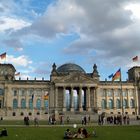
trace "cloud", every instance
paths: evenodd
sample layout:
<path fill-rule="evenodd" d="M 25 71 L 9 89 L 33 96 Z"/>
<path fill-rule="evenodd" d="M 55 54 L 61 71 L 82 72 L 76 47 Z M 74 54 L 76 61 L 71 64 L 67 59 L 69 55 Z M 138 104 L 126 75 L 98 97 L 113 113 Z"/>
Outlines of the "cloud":
<path fill-rule="evenodd" d="M 21 44 L 20 40 L 16 39 L 6 39 L 8 40 L 3 40 L 3 43 L 7 46 L 13 48 L 18 51 L 22 51 L 23 49 L 22 42 Z"/>
<path fill-rule="evenodd" d="M 12 31 L 14 31 L 19 30 L 23 28 L 31 25 L 31 23 L 24 21 L 25 20 L 15 18 L 7 17 L 3 16 L 5 17 L 0 17 L 0 31 L 3 32 L 4 32 L 10 29 Z"/>
<path fill-rule="evenodd" d="M 6 61 L 6 63 L 10 63 L 17 67 L 21 66 L 22 67 L 26 67 L 27 68 L 31 63 L 32 65 L 32 61 L 27 57 L 28 56 L 22 55 L 18 57 L 14 57 L 13 55 L 7 55 L 6 58 L 6 60 L 2 60 L 2 61 Z"/>
<path fill-rule="evenodd" d="M 21 37 L 30 35 L 38 36 L 47 39 L 54 39 L 56 36 L 61 34 L 66 35 L 70 33 L 75 33 L 79 35 L 79 39 L 75 40 L 68 46 L 64 48 L 63 53 L 68 56 L 69 55 L 79 55 L 86 56 L 85 59 L 90 62 L 97 61 L 101 64 L 105 64 L 105 62 L 111 66 L 113 64 L 123 65 L 127 66 L 127 64 L 132 57 L 140 54 L 140 46 L 139 48 L 140 40 L 139 38 L 140 34 L 140 28 L 139 26 L 140 22 L 138 19 L 132 20 L 133 10 L 124 8 L 132 3 L 139 3 L 139 0 L 123 0 L 91 0 L 59 0 L 56 3 L 48 6 L 45 13 L 39 16 L 36 20 L 31 23 L 33 24 L 24 23 L 19 26 L 21 28 L 10 26 L 3 31 L 13 28 L 14 32 L 10 35 L 16 37 L 16 36 Z M 0 25 L 1 26 L 7 20 L 1 20 Z M 17 46 L 16 41 L 13 40 Z M 34 13 L 34 9 L 32 12 Z"/>

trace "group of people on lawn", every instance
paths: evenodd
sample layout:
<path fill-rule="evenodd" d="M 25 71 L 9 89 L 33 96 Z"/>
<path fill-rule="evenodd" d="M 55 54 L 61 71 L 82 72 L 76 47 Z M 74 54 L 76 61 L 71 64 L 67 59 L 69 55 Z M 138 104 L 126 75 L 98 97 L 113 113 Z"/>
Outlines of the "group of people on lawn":
<path fill-rule="evenodd" d="M 6 128 L 3 128 L 0 132 L 0 137 L 7 136 L 8 136 L 8 132 L 7 132 Z"/>
<path fill-rule="evenodd" d="M 76 132 L 71 132 L 68 128 L 65 132 L 64 135 L 64 139 L 68 139 L 77 138 L 79 139 L 88 138 L 90 135 L 85 128 L 81 127 L 77 129 L 79 130 Z"/>

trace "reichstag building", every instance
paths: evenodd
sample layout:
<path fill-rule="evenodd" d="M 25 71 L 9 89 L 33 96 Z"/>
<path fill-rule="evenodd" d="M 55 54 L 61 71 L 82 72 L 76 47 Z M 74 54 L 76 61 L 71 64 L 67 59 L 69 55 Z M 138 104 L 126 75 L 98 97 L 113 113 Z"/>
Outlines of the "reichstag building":
<path fill-rule="evenodd" d="M 89 115 L 99 114 L 104 112 L 109 115 L 110 114 L 116 115 L 119 114 L 140 115 L 140 83 L 139 79 L 140 71 L 140 67 L 133 67 L 128 70 L 128 80 L 120 82 L 121 81 L 101 81 L 99 72 L 96 64 L 93 65 L 93 69 L 91 69 L 91 73 L 87 73 L 83 68 L 76 64 L 70 63 L 63 64 L 58 68 L 55 63 L 52 66 L 52 70 L 50 76 L 50 80 L 44 80 L 43 77 L 41 81 L 36 79 L 32 80 L 29 79 L 23 80 L 20 77 L 17 81 L 15 77 L 16 68 L 11 64 L 0 64 L 0 115 L 6 119 L 23 119 L 23 116 L 31 116 L 29 117 L 37 116 L 41 119 L 46 119 L 50 115 L 54 115 L 58 116 L 61 114 L 66 115 L 70 115 L 91 114 Z"/>

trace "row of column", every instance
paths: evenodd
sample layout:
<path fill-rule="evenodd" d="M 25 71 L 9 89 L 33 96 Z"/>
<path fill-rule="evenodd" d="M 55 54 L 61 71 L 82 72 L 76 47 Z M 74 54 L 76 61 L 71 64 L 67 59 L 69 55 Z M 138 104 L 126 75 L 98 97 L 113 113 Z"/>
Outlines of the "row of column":
<path fill-rule="evenodd" d="M 78 87 L 80 88 L 75 88 L 78 92 L 78 101 L 79 111 L 81 112 L 83 111 L 82 98 L 82 89 L 84 92 L 84 96 L 85 94 L 84 98 L 86 98 L 86 105 L 85 103 L 86 107 L 86 111 L 91 111 L 92 106 L 91 103 L 91 92 L 90 87 L 85 88 L 85 89 L 84 91 L 82 87 Z M 73 99 L 74 95 L 74 89 L 72 86 L 70 89 L 69 87 L 70 95 L 70 111 L 74 112 L 72 111 L 74 111 L 74 97 Z M 63 87 L 63 110 L 64 112 L 67 111 L 66 108 L 66 90 L 69 88 Z M 58 87 L 56 87 L 55 90 L 55 107 L 56 111 L 59 105 L 58 104 Z M 96 97 L 95 95 L 95 91 L 94 94 L 94 98 Z M 93 102 L 95 102 L 94 99 Z"/>
<path fill-rule="evenodd" d="M 124 99 L 128 100 L 127 101 L 127 106 L 130 107 L 130 100 L 133 99 L 134 99 L 136 108 L 137 106 L 137 89 L 135 92 L 132 97 L 130 97 L 128 92 L 126 92 L 126 96 L 123 96 L 123 92 L 122 94 L 120 94 L 119 98 L 117 96 L 116 98 L 114 94 L 116 93 L 114 91 L 116 90 L 112 90 L 113 94 L 113 96 L 111 97 L 109 97 L 107 92 L 105 92 L 105 98 L 106 102 L 110 99 L 112 99 L 115 104 L 115 102 L 118 98 L 120 101 L 121 107 L 123 106 Z"/>

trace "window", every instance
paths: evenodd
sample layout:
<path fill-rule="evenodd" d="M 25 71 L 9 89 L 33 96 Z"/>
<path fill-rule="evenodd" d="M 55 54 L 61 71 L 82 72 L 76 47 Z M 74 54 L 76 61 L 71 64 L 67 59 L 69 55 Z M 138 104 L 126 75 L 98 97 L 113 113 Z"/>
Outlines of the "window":
<path fill-rule="evenodd" d="M 114 93 L 115 97 L 119 97 L 120 95 L 120 94 L 119 90 L 115 90 Z"/>
<path fill-rule="evenodd" d="M 21 90 L 21 96 L 25 96 L 25 91 L 23 90 Z"/>
<path fill-rule="evenodd" d="M 13 93 L 14 96 L 17 96 L 17 90 L 14 90 Z"/>
<path fill-rule="evenodd" d="M 17 99 L 13 99 L 13 109 L 16 109 L 18 107 L 18 103 Z"/>
<path fill-rule="evenodd" d="M 105 97 L 105 90 L 101 90 L 100 95 L 101 97 Z"/>
<path fill-rule="evenodd" d="M 30 89 L 29 92 L 29 96 L 32 96 L 33 94 L 33 89 Z"/>
<path fill-rule="evenodd" d="M 26 103 L 25 99 L 21 99 L 21 107 L 22 109 L 26 108 Z"/>
<path fill-rule="evenodd" d="M 2 89 L 0 89 L 0 95 L 3 95 L 4 94 L 4 90 Z"/>
<path fill-rule="evenodd" d="M 23 116 L 24 114 L 22 111 L 20 115 Z"/>
<path fill-rule="evenodd" d="M 135 107 L 135 103 L 134 99 L 131 99 L 130 102 L 130 107 L 133 108 Z"/>
<path fill-rule="evenodd" d="M 36 106 L 37 109 L 41 109 L 41 100 L 39 99 L 37 99 Z"/>
<path fill-rule="evenodd" d="M 112 95 L 112 90 L 108 90 L 107 93 L 108 97 L 112 97 L 113 93 Z"/>
<path fill-rule="evenodd" d="M 135 90 L 131 89 L 129 91 L 129 96 L 133 97 L 134 95 L 134 91 Z"/>
<path fill-rule="evenodd" d="M 0 100 L 0 107 L 1 109 L 3 105 L 2 104 L 2 100 Z"/>
<path fill-rule="evenodd" d="M 112 109 L 113 109 L 113 100 L 111 98 L 109 101 L 109 108 Z"/>
<path fill-rule="evenodd" d="M 13 111 L 12 116 L 16 116 L 16 113 L 14 112 Z"/>
<path fill-rule="evenodd" d="M 119 109 L 121 108 L 121 104 L 119 99 L 117 99 L 116 102 L 116 108 Z"/>
<path fill-rule="evenodd" d="M 124 99 L 123 102 L 123 107 L 126 108 L 128 107 L 127 99 Z"/>
<path fill-rule="evenodd" d="M 29 116 L 32 116 L 32 114 L 33 113 L 29 112 Z"/>
<path fill-rule="evenodd" d="M 45 109 L 48 109 L 48 100 L 44 100 L 44 105 Z"/>
<path fill-rule="evenodd" d="M 35 113 L 38 115 L 40 115 L 40 112 Z"/>
<path fill-rule="evenodd" d="M 31 99 L 29 99 L 29 109 L 33 109 L 33 100 Z"/>
<path fill-rule="evenodd" d="M 127 97 L 127 92 L 126 91 L 122 91 L 123 95 L 123 97 Z"/>
<path fill-rule="evenodd" d="M 102 99 L 101 105 L 102 109 L 105 109 L 106 107 L 106 100 L 104 99 Z"/>

